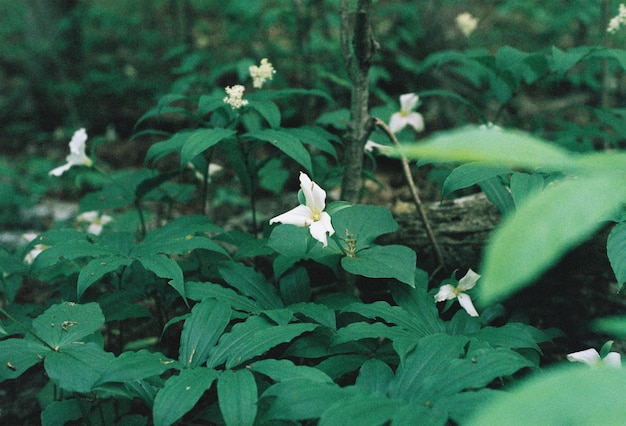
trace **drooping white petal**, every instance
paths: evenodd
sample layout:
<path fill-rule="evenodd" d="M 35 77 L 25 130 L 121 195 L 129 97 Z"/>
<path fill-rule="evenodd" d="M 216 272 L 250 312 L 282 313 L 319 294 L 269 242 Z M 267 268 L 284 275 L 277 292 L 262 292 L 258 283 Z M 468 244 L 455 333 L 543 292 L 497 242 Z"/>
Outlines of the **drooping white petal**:
<path fill-rule="evenodd" d="M 460 293 L 457 297 L 460 305 L 469 315 L 475 317 L 479 316 L 478 312 L 476 310 L 473 304 L 470 296 L 464 293 Z"/>
<path fill-rule="evenodd" d="M 54 169 L 49 172 L 49 175 L 58 176 L 60 176 L 65 172 L 71 168 L 72 164 L 66 163 L 65 165 L 58 167 Z"/>
<path fill-rule="evenodd" d="M 325 225 L 322 221 L 316 221 L 309 226 L 309 230 L 313 238 L 321 242 L 325 248 L 327 245 L 327 229 Z"/>
<path fill-rule="evenodd" d="M 605 365 L 612 367 L 621 367 L 621 356 L 619 353 L 615 352 L 609 352 L 603 360 L 602 360 Z"/>
<path fill-rule="evenodd" d="M 446 284 L 446 285 L 441 286 L 438 292 L 434 297 L 436 302 L 442 302 L 442 301 L 454 299 L 456 297 L 455 288 L 454 286 L 450 284 Z"/>
<path fill-rule="evenodd" d="M 306 201 L 306 206 L 313 212 L 321 212 L 325 209 L 325 204 L 326 192 L 318 185 L 309 178 L 305 173 L 301 172 L 300 177 L 301 188 Z"/>
<path fill-rule="evenodd" d="M 406 125 L 407 124 L 406 117 L 405 117 L 399 112 L 395 112 L 397 113 L 392 114 L 391 119 L 390 117 L 389 128 L 392 133 L 397 133 L 401 131 Z"/>
<path fill-rule="evenodd" d="M 408 93 L 400 96 L 401 111 L 407 114 L 415 109 L 419 101 L 419 97 L 413 93 Z"/>
<path fill-rule="evenodd" d="M 98 212 L 96 211 L 87 211 L 89 212 L 84 212 L 80 214 L 76 217 L 76 220 L 80 222 L 94 222 L 98 217 Z"/>
<path fill-rule="evenodd" d="M 309 225 L 313 222 L 313 215 L 311 211 L 308 207 L 303 205 L 300 205 L 292 209 L 287 212 L 270 219 L 269 224 L 277 223 L 290 224 L 302 227 Z"/>
<path fill-rule="evenodd" d="M 586 350 L 572 353 L 568 354 L 567 357 L 568 361 L 575 362 L 582 362 L 590 365 L 594 365 L 600 361 L 600 355 L 595 349 L 591 348 Z"/>
<path fill-rule="evenodd" d="M 460 279 L 457 288 L 460 291 L 466 291 L 471 289 L 475 286 L 477 281 L 481 276 L 475 272 L 470 268 L 467 272 L 465 276 Z"/>
<path fill-rule="evenodd" d="M 422 132 L 424 129 L 424 121 L 422 115 L 416 112 L 411 112 L 406 118 L 406 123 L 413 127 L 417 132 Z"/>

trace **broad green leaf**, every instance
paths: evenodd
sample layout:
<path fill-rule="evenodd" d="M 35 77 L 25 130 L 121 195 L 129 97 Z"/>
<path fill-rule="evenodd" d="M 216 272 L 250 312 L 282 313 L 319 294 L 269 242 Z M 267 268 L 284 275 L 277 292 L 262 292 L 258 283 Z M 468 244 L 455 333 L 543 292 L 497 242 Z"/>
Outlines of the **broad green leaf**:
<path fill-rule="evenodd" d="M 153 163 L 173 153 L 180 153 L 186 141 L 193 132 L 191 131 L 182 131 L 173 135 L 169 138 L 163 141 L 155 143 L 149 148 L 144 162 L 147 164 Z"/>
<path fill-rule="evenodd" d="M 575 157 L 566 151 L 524 132 L 494 128 L 485 128 L 467 127 L 456 130 L 439 133 L 417 144 L 404 146 L 402 150 L 407 157 L 414 159 L 425 159 L 434 161 L 453 162 L 479 162 L 513 168 L 527 168 L 532 169 L 542 167 L 549 169 L 564 170 L 577 167 Z"/>
<path fill-rule="evenodd" d="M 47 405 L 41 413 L 41 423 L 43 426 L 64 425 L 68 422 L 81 419 L 84 415 L 84 407 L 81 406 L 82 401 L 77 398 L 68 399 L 59 401 L 53 401 Z"/>
<path fill-rule="evenodd" d="M 50 349 L 38 341 L 27 339 L 10 338 L 10 339 L 0 341 L 0 382 L 9 379 L 13 379 L 18 377 L 31 367 L 41 360 Z"/>
<path fill-rule="evenodd" d="M 190 134 L 181 149 L 181 167 L 185 167 L 187 163 L 194 159 L 198 155 L 222 141 L 236 135 L 236 130 L 227 129 L 218 127 L 218 128 L 196 130 Z"/>
<path fill-rule="evenodd" d="M 496 66 L 499 73 L 506 72 L 510 72 L 514 79 L 516 87 L 522 80 L 527 84 L 531 84 L 544 75 L 548 70 L 546 57 L 542 54 L 535 54 L 523 52 L 508 46 L 502 46 L 495 55 Z"/>
<path fill-rule="evenodd" d="M 334 310 L 324 304 L 320 304 L 312 302 L 308 302 L 306 303 L 299 303 L 290 305 L 289 309 L 297 316 L 301 315 L 311 320 L 335 330 L 337 325 L 336 322 L 336 315 Z"/>
<path fill-rule="evenodd" d="M 283 162 L 280 157 L 275 157 L 268 160 L 258 172 L 259 181 L 260 187 L 273 193 L 278 196 L 282 194 L 285 183 L 289 180 L 291 173 L 283 167 Z"/>
<path fill-rule="evenodd" d="M 302 143 L 311 145 L 320 150 L 332 156 L 336 159 L 337 155 L 335 148 L 329 141 L 333 136 L 333 135 L 318 127 L 314 127 L 302 126 L 304 127 L 285 129 L 285 130 L 299 139 Z"/>
<path fill-rule="evenodd" d="M 310 155 L 299 139 L 287 132 L 279 130 L 269 129 L 264 129 L 245 134 L 244 136 L 251 138 L 268 142 L 280 150 L 295 161 L 304 167 L 306 171 L 312 171 L 312 165 Z"/>
<path fill-rule="evenodd" d="M 238 294 L 233 290 L 220 285 L 208 282 L 188 282 L 185 282 L 185 293 L 189 299 L 200 301 L 206 298 L 214 298 L 228 305 L 235 310 L 256 314 L 258 314 L 263 310 L 256 302 L 248 297 Z"/>
<path fill-rule="evenodd" d="M 279 284 L 282 300 L 284 300 L 286 305 L 291 305 L 297 303 L 305 303 L 309 301 L 311 296 L 310 278 L 305 268 L 301 267 L 296 267 L 296 268 L 280 277 Z"/>
<path fill-rule="evenodd" d="M 296 378 L 305 379 L 318 383 L 332 383 L 332 379 L 320 370 L 316 368 L 303 365 L 295 365 L 291 360 L 262 359 L 247 366 L 251 371 L 259 373 L 269 377 L 275 382 L 279 382 Z"/>
<path fill-rule="evenodd" d="M 499 394 L 482 406 L 467 425 L 527 425 L 531 424 L 614 425 L 623 424 L 624 418 L 623 396 L 626 382 L 626 370 L 613 368 L 593 369 L 582 366 L 566 366 L 533 376 L 523 381 L 510 391 Z"/>
<path fill-rule="evenodd" d="M 326 383 L 316 382 L 302 378 L 293 378 L 293 379 L 282 381 L 273 385 L 263 393 L 262 398 L 266 398 L 270 405 L 268 411 L 264 414 L 263 419 L 267 421 L 272 420 L 284 420 L 296 422 L 302 420 L 319 418 L 323 412 L 336 402 L 343 399 L 348 392 L 337 385 L 333 383 Z"/>
<path fill-rule="evenodd" d="M 414 287 L 416 264 L 416 256 L 415 252 L 406 246 L 396 245 L 388 245 L 386 246 L 374 246 L 360 251 L 356 253 L 356 257 L 346 256 L 341 259 L 341 264 L 344 269 L 349 272 L 356 275 L 360 275 L 371 278 L 393 278 Z"/>
<path fill-rule="evenodd" d="M 351 398 L 338 401 L 323 413 L 318 424 L 320 426 L 350 425 L 369 426 L 377 426 L 388 423 L 390 419 L 394 416 L 399 408 L 404 405 L 401 401 L 388 399 L 384 395 L 376 394 L 359 393 Z"/>
<path fill-rule="evenodd" d="M 483 276 L 477 287 L 483 303 L 487 304 L 510 295 L 529 283 L 554 263 L 570 249 L 585 240 L 607 220 L 613 212 L 621 206 L 626 196 L 626 185 L 618 184 L 620 175 L 607 174 L 594 177 L 568 179 L 553 184 L 527 201 L 513 213 L 506 217 L 492 235 L 486 249 L 481 270 Z"/>
<path fill-rule="evenodd" d="M 542 352 L 538 344 L 547 340 L 547 337 L 539 330 L 535 329 L 530 326 L 520 323 L 508 323 L 498 327 L 485 327 L 473 335 L 480 339 L 488 342 L 493 346 L 499 346 L 507 348 L 530 348 Z"/>
<path fill-rule="evenodd" d="M 64 303 L 53 305 L 43 313 L 33 320 L 32 324 L 34 332 L 56 350 L 62 348 L 77 346 L 77 342 L 99 330 L 104 323 L 104 316 L 101 309 L 97 303 L 78 304 L 70 302 L 64 302 Z"/>
<path fill-rule="evenodd" d="M 444 323 L 441 319 L 439 313 L 432 297 L 427 294 L 425 288 L 413 288 L 393 282 L 389 285 L 393 299 L 408 315 L 413 325 L 413 330 L 418 330 L 419 337 L 431 334 L 446 332 Z"/>
<path fill-rule="evenodd" d="M 157 394 L 154 400 L 153 413 L 153 419 L 155 426 L 169 426 L 175 422 L 192 409 L 204 393 L 212 384 L 219 375 L 218 371 L 211 369 L 199 367 L 200 368 L 183 369 L 178 376 L 171 377 L 166 381 L 165 385 Z"/>
<path fill-rule="evenodd" d="M 356 379 L 355 385 L 363 388 L 367 390 L 371 393 L 378 393 L 386 396 L 388 387 L 394 375 L 394 373 L 390 366 L 384 362 L 374 358 L 363 363 Z"/>
<path fill-rule="evenodd" d="M 258 396 L 256 383 L 254 377 L 251 372 L 245 369 L 238 370 L 226 370 L 220 376 L 217 383 L 218 400 L 220 409 L 226 425 L 240 426 L 253 425 L 256 417 Z"/>
<path fill-rule="evenodd" d="M 481 163 L 467 163 L 469 164 L 464 164 L 454 169 L 445 180 L 442 189 L 442 198 L 457 190 L 469 187 L 489 178 L 501 175 L 512 173 L 511 169 L 507 167 L 488 165 Z"/>
<path fill-rule="evenodd" d="M 175 367 L 174 361 L 170 360 L 161 353 L 150 352 L 146 350 L 141 350 L 137 352 L 124 352 L 117 357 L 111 360 L 100 377 L 95 386 L 101 385 L 105 383 L 122 382 L 129 382 L 159 375 L 167 370 Z"/>
<path fill-rule="evenodd" d="M 105 352 L 99 345 L 89 342 L 90 343 L 68 345 L 62 348 L 58 352 L 50 351 L 46 356 L 44 362 L 45 370 L 51 381 L 68 392 L 77 392 L 86 393 L 91 392 L 114 357 L 113 353 Z"/>
<path fill-rule="evenodd" d="M 144 267 L 146 269 L 153 272 L 157 277 L 161 278 L 168 279 L 168 284 L 172 286 L 185 300 L 186 298 L 185 293 L 183 273 L 180 267 L 176 261 L 163 254 L 156 254 L 154 255 L 147 255 L 143 256 L 138 259 Z"/>
<path fill-rule="evenodd" d="M 374 241 L 378 236 L 396 231 L 398 226 L 391 213 L 387 208 L 381 206 L 365 205 L 355 205 L 353 206 L 344 208 L 335 213 L 332 217 L 332 223 L 338 236 L 346 240 L 351 239 L 355 240 L 355 252 L 372 245 Z"/>
<path fill-rule="evenodd" d="M 279 109 L 275 103 L 271 101 L 255 100 L 249 100 L 249 107 L 257 111 L 267 122 L 272 129 L 276 129 L 280 127 L 281 118 L 281 114 Z"/>
<path fill-rule="evenodd" d="M 544 189 L 544 179 L 541 175 L 537 174 L 517 173 L 513 173 L 510 182 L 510 188 L 511 194 L 516 206 L 519 206 L 527 199 L 538 192 Z"/>
<path fill-rule="evenodd" d="M 330 356 L 316 365 L 316 368 L 325 373 L 335 381 L 339 381 L 344 376 L 348 374 L 352 375 L 352 373 L 357 371 L 362 365 L 366 361 L 371 358 L 365 353 L 346 353 L 344 354 L 338 354 Z M 364 352 L 369 352 L 368 349 L 360 348 Z"/>
<path fill-rule="evenodd" d="M 79 274 L 77 284 L 77 297 L 79 300 L 85 290 L 107 273 L 112 272 L 123 266 L 128 266 L 134 261 L 128 257 L 115 255 L 99 258 L 95 258 L 82 268 Z"/>
<path fill-rule="evenodd" d="M 563 51 L 554 46 L 552 48 L 552 57 L 549 61 L 549 66 L 551 71 L 558 74 L 562 74 L 568 71 L 590 53 L 591 49 L 590 47 L 584 46 L 577 47 Z"/>
<path fill-rule="evenodd" d="M 285 256 L 297 258 L 306 258 L 310 247 L 311 237 L 309 229 L 305 227 L 298 227 L 294 225 L 284 224 L 273 228 L 268 241 L 267 245 L 277 252 Z"/>
<path fill-rule="evenodd" d="M 612 316 L 598 319 L 593 321 L 592 326 L 593 330 L 601 333 L 611 335 L 617 337 L 622 338 L 626 336 L 626 316 Z"/>
<path fill-rule="evenodd" d="M 232 368 L 246 362 L 255 357 L 263 354 L 268 350 L 279 344 L 288 342 L 303 333 L 315 329 L 318 325 L 300 323 L 278 326 L 273 324 L 268 320 L 259 316 L 251 316 L 246 321 L 234 325 L 230 332 L 223 335 L 216 346 L 212 350 L 206 366 L 213 367 L 226 363 L 226 368 Z"/>
<path fill-rule="evenodd" d="M 109 210 L 122 208 L 134 205 L 136 201 L 136 191 L 141 183 L 156 176 L 156 172 L 148 169 L 141 169 L 137 170 L 124 170 L 111 174 L 107 180 L 105 185 L 98 191 L 89 192 L 80 199 L 79 206 L 79 211 L 105 210 Z"/>
<path fill-rule="evenodd" d="M 342 309 L 342 312 L 350 312 L 357 313 L 367 318 L 374 319 L 379 318 L 387 323 L 394 324 L 414 333 L 415 337 L 422 337 L 434 333 L 427 324 L 422 324 L 419 319 L 414 317 L 400 307 L 390 305 L 386 302 L 382 301 L 378 301 L 370 304 L 365 304 L 360 302 L 351 304 Z"/>
<path fill-rule="evenodd" d="M 488 200 L 492 202 L 497 207 L 501 214 L 507 214 L 515 209 L 515 205 L 510 192 L 504 185 L 499 177 L 491 177 L 479 182 L 479 186 L 484 193 Z"/>
<path fill-rule="evenodd" d="M 267 281 L 263 275 L 252 268 L 241 263 L 240 262 L 222 262 L 218 267 L 218 271 L 221 277 L 225 280 L 227 284 L 236 289 L 244 295 L 250 297 L 256 301 L 262 309 L 275 309 L 285 307 L 274 286 Z"/>
<path fill-rule="evenodd" d="M 607 239 L 607 254 L 612 268 L 617 280 L 618 286 L 618 292 L 626 281 L 626 222 L 621 222 L 613 227 Z"/>
<path fill-rule="evenodd" d="M 210 298 L 206 298 L 194 306 L 191 312 L 191 316 L 185 320 L 182 332 L 179 353 L 179 361 L 184 367 L 193 368 L 203 364 L 208 358 L 210 349 L 215 345 L 218 339 L 223 333 L 231 318 L 231 311 L 230 306 L 222 301 Z"/>
<path fill-rule="evenodd" d="M 333 340 L 333 344 L 338 345 L 343 343 L 355 341 L 361 339 L 380 339 L 384 338 L 392 340 L 400 337 L 405 338 L 409 338 L 414 337 L 412 333 L 404 328 L 397 326 L 388 326 L 380 322 L 368 323 L 360 321 L 349 324 L 337 330 L 336 336 Z"/>

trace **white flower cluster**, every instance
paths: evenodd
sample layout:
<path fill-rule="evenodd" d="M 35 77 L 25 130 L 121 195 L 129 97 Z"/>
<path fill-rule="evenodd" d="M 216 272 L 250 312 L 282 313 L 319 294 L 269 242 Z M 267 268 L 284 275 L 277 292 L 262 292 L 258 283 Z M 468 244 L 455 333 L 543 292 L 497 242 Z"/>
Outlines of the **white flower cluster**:
<path fill-rule="evenodd" d="M 473 17 L 469 12 L 465 12 L 458 15 L 455 20 L 458 28 L 465 37 L 469 37 L 476 28 L 478 23 L 478 19 Z"/>
<path fill-rule="evenodd" d="M 222 100 L 231 106 L 234 110 L 242 107 L 248 104 L 247 100 L 243 99 L 243 94 L 246 88 L 242 85 L 235 85 L 231 87 L 230 86 L 226 87 L 225 90 L 228 96 L 227 96 Z"/>
<path fill-rule="evenodd" d="M 607 32 L 611 34 L 615 34 L 619 29 L 622 24 L 626 24 L 626 6 L 622 3 L 619 7 L 619 14 L 614 17 L 610 20 L 607 28 Z"/>
<path fill-rule="evenodd" d="M 272 80 L 273 76 L 276 72 L 272 65 L 267 58 L 263 58 L 260 63 L 260 66 L 253 65 L 249 67 L 250 74 L 253 79 L 253 87 L 256 88 L 262 88 L 262 87 L 266 80 Z"/>

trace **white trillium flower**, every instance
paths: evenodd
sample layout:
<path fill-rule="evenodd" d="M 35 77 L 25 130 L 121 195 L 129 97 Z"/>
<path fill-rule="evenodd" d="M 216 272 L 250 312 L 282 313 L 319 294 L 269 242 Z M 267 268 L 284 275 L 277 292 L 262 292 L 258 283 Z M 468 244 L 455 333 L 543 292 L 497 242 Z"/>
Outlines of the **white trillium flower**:
<path fill-rule="evenodd" d="M 43 244 L 37 244 L 24 256 L 24 262 L 28 264 L 32 264 L 37 256 L 46 249 L 50 247 L 50 246 Z M 35 233 L 26 233 L 21 236 L 29 243 L 39 236 Z"/>
<path fill-rule="evenodd" d="M 471 316 L 479 316 L 479 315 L 474 306 L 470 297 L 465 292 L 473 288 L 480 277 L 481 276 L 471 269 L 469 269 L 465 276 L 459 280 L 458 284 L 456 287 L 450 284 L 443 285 L 439 290 L 439 291 L 434 297 L 436 302 L 440 302 L 457 298 L 462 308 Z"/>
<path fill-rule="evenodd" d="M 413 110 L 418 106 L 419 97 L 413 93 L 408 93 L 400 96 L 400 102 L 401 108 L 399 112 L 392 114 L 389 125 L 390 130 L 394 133 L 400 132 L 407 125 L 409 125 L 415 129 L 415 131 L 420 132 L 424 130 L 424 121 L 422 115 L 414 111 Z"/>
<path fill-rule="evenodd" d="M 324 211 L 325 205 L 326 192 L 314 182 L 305 173 L 301 172 L 299 177 L 301 189 L 305 199 L 305 205 L 300 205 L 289 211 L 273 218 L 269 222 L 270 224 L 277 223 L 289 224 L 301 227 L 308 226 L 312 237 L 322 243 L 325 248 L 328 244 L 327 237 L 334 234 L 334 228 L 332 227 L 330 215 Z"/>
<path fill-rule="evenodd" d="M 113 221 L 113 218 L 107 215 L 101 215 L 96 211 L 88 211 L 90 212 L 85 212 L 77 216 L 76 220 L 79 222 L 85 222 L 89 224 L 87 230 L 90 234 L 98 235 L 102 232 L 104 225 Z"/>
<path fill-rule="evenodd" d="M 568 354 L 567 357 L 568 361 L 573 362 L 582 362 L 594 367 L 598 366 L 621 367 L 621 357 L 619 353 L 615 352 L 610 352 L 603 358 L 601 358 L 599 353 L 594 348 Z"/>
<path fill-rule="evenodd" d="M 66 158 L 67 163 L 50 171 L 49 175 L 59 176 L 74 166 L 79 166 L 83 165 L 89 167 L 93 166 L 93 161 L 85 154 L 87 135 L 86 130 L 83 127 L 75 132 L 69 144 L 70 149 L 70 153 Z"/>

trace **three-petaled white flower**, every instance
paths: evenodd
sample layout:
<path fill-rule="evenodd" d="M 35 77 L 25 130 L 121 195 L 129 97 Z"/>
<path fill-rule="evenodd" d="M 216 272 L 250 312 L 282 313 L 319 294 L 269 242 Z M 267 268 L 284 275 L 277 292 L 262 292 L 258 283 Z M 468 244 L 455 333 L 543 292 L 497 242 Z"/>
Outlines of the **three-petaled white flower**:
<path fill-rule="evenodd" d="M 70 149 L 70 153 L 66 158 L 67 163 L 50 171 L 49 175 L 59 176 L 74 166 L 79 166 L 83 165 L 89 167 L 93 166 L 93 161 L 85 154 L 87 135 L 86 130 L 83 127 L 75 132 L 69 144 Z"/>
<path fill-rule="evenodd" d="M 76 217 L 77 222 L 84 222 L 88 223 L 87 232 L 96 235 L 100 235 L 105 225 L 113 220 L 113 218 L 107 215 L 101 215 L 96 211 L 89 211 L 81 214 Z"/>
<path fill-rule="evenodd" d="M 602 366 L 617 367 L 617 368 L 621 367 L 621 357 L 619 353 L 615 352 L 610 352 L 602 359 L 596 349 L 591 348 L 589 349 L 568 354 L 567 359 L 571 362 L 582 362 L 593 367 Z"/>
<path fill-rule="evenodd" d="M 440 287 L 439 291 L 434 297 L 436 302 L 440 302 L 457 298 L 462 308 L 471 316 L 479 316 L 474 306 L 470 297 L 465 292 L 473 288 L 480 277 L 481 276 L 471 269 L 469 269 L 465 276 L 459 280 L 458 284 L 456 287 L 450 284 L 447 284 Z"/>
<path fill-rule="evenodd" d="M 327 237 L 334 234 L 330 215 L 324 211 L 325 205 L 326 192 L 314 182 L 305 173 L 301 172 L 299 177 L 301 189 L 305 199 L 305 205 L 302 204 L 287 212 L 273 218 L 269 222 L 270 224 L 277 223 L 290 224 L 301 227 L 308 226 L 312 237 L 322 243 L 325 248 L 328 244 Z"/>
<path fill-rule="evenodd" d="M 389 125 L 390 130 L 394 133 L 400 132 L 407 125 L 409 125 L 415 129 L 415 131 L 420 132 L 424 130 L 424 121 L 422 115 L 414 111 L 413 110 L 418 106 L 419 98 L 415 93 L 408 93 L 400 96 L 400 104 L 401 108 L 399 112 L 392 114 Z"/>

